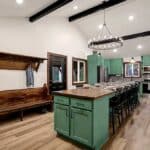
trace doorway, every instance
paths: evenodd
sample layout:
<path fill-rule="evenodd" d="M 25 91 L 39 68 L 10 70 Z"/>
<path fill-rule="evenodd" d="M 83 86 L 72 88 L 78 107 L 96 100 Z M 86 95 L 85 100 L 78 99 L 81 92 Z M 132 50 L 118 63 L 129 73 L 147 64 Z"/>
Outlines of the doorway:
<path fill-rule="evenodd" d="M 64 90 L 67 89 L 67 56 L 66 56 L 52 53 L 48 53 L 48 60 L 47 69 L 48 75 L 47 73 L 48 81 L 47 80 L 49 92 L 50 93 L 54 91 Z"/>

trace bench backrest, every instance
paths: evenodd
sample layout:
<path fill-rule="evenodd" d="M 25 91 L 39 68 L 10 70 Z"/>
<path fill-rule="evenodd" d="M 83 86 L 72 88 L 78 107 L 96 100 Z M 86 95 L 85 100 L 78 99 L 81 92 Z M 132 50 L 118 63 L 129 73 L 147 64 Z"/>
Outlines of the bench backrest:
<path fill-rule="evenodd" d="M 45 100 L 48 95 L 48 91 L 46 86 L 38 88 L 32 88 L 24 89 L 14 90 L 0 91 L 0 105 L 4 104 L 8 102 L 18 102 L 18 103 L 22 101 L 30 101 L 38 99 L 41 99 Z"/>

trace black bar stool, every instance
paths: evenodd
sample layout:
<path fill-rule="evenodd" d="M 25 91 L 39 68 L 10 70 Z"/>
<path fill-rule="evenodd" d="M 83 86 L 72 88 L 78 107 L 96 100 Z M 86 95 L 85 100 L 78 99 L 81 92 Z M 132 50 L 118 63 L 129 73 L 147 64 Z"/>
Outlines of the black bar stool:
<path fill-rule="evenodd" d="M 116 92 L 114 97 L 110 98 L 110 117 L 112 125 L 113 130 L 113 134 L 115 134 L 116 128 L 116 123 L 115 121 L 117 117 L 119 124 L 119 128 L 121 125 L 121 119 L 119 118 L 122 118 L 122 107 L 121 103 L 122 105 L 121 100 L 122 89 L 121 88 L 117 88 L 119 89 L 116 89 Z"/>

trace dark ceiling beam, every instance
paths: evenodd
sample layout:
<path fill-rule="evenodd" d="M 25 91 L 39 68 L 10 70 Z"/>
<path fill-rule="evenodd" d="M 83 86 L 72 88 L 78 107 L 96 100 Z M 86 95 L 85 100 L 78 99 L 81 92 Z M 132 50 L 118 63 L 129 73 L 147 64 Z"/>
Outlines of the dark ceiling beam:
<path fill-rule="evenodd" d="M 120 37 L 124 40 L 129 40 L 133 39 L 138 38 L 149 36 L 150 36 L 150 31 L 147 31 L 139 33 L 128 35 L 127 35 Z"/>
<path fill-rule="evenodd" d="M 29 21 L 32 22 L 33 22 L 43 17 L 56 10 L 61 7 L 62 7 L 67 4 L 73 1 L 74 0 L 57 0 L 57 1 L 47 7 L 40 11 L 30 17 L 29 16 Z"/>
<path fill-rule="evenodd" d="M 101 10 L 103 10 L 110 7 L 114 6 L 123 2 L 128 1 L 126 0 L 108 0 L 110 1 L 105 1 L 102 3 L 93 7 L 78 13 L 74 15 L 69 17 L 69 21 L 71 22 L 76 20 L 87 16 L 97 12 Z"/>

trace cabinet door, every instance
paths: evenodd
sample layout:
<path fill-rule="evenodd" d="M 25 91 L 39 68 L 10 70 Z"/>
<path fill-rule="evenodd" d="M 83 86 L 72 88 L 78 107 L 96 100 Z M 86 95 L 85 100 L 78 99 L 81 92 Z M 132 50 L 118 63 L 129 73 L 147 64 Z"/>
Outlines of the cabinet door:
<path fill-rule="evenodd" d="M 123 71 L 123 63 L 122 59 L 111 59 L 110 62 L 110 74 L 115 75 L 121 75 Z"/>
<path fill-rule="evenodd" d="M 55 125 L 55 130 L 60 133 L 68 136 L 69 134 L 69 106 L 67 106 L 59 104 L 55 104 L 54 107 L 54 120 L 55 124 L 54 127 Z"/>
<path fill-rule="evenodd" d="M 105 59 L 104 62 L 105 68 L 107 68 L 108 72 L 109 75 L 110 73 L 110 60 L 109 59 Z"/>
<path fill-rule="evenodd" d="M 143 66 L 150 66 L 150 56 L 143 56 Z"/>
<path fill-rule="evenodd" d="M 97 72 L 98 60 L 98 56 L 94 54 L 95 55 L 92 55 L 88 56 L 88 61 L 87 59 L 88 63 L 88 82 L 89 84 L 93 84 L 97 83 Z"/>
<path fill-rule="evenodd" d="M 71 108 L 71 137 L 75 140 L 87 145 L 91 146 L 92 144 L 92 112 L 90 111 L 83 110 L 81 109 Z"/>

